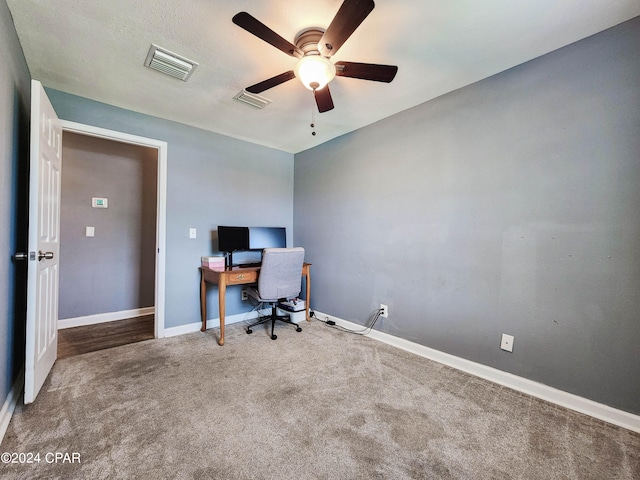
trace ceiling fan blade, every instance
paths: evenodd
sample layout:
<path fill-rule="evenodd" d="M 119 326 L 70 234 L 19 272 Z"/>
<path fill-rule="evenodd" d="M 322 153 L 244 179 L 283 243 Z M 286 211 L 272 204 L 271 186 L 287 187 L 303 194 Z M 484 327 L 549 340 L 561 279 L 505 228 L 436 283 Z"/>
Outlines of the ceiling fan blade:
<path fill-rule="evenodd" d="M 297 47 L 279 35 L 247 12 L 240 12 L 232 18 L 233 23 L 234 23 L 247 31 L 289 55 L 300 58 L 305 54 L 297 48 Z"/>
<path fill-rule="evenodd" d="M 251 86 L 246 88 L 245 90 L 251 93 L 257 94 L 281 84 L 296 77 L 294 71 L 289 71 L 284 73 L 280 74 Z"/>
<path fill-rule="evenodd" d="M 319 42 L 318 43 L 318 49 L 323 56 L 329 57 L 336 53 L 343 44 L 369 14 L 373 9 L 375 5 L 373 0 L 345 0 Z"/>
<path fill-rule="evenodd" d="M 398 66 L 350 62 L 345 62 L 341 61 L 335 63 L 337 76 L 341 76 L 369 80 L 389 83 L 394 79 L 398 69 Z"/>
<path fill-rule="evenodd" d="M 333 109 L 334 107 L 328 84 L 320 90 L 314 90 L 314 94 L 319 113 L 323 113 Z"/>

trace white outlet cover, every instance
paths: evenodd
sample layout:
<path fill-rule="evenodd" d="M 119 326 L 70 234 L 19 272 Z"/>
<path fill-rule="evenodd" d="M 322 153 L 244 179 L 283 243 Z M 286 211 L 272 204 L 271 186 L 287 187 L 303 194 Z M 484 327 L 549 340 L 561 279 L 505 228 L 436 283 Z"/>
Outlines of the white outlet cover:
<path fill-rule="evenodd" d="M 95 235 L 95 228 L 92 226 L 86 226 L 85 229 L 85 236 L 88 237 L 94 237 Z"/>
<path fill-rule="evenodd" d="M 502 334 L 501 344 L 500 347 L 501 349 L 510 352 L 513 352 L 514 336 L 506 334 Z"/>
<path fill-rule="evenodd" d="M 194 239 L 197 238 L 197 232 L 196 228 L 190 228 L 189 231 L 189 237 L 190 239 Z"/>

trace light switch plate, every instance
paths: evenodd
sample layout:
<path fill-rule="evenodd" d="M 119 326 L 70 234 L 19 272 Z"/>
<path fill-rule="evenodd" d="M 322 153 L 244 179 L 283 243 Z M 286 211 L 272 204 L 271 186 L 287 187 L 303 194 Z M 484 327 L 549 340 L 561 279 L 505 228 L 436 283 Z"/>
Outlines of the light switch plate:
<path fill-rule="evenodd" d="M 190 239 L 194 239 L 197 238 L 197 232 L 196 228 L 190 228 L 189 231 L 189 237 Z"/>
<path fill-rule="evenodd" d="M 91 226 L 86 226 L 85 229 L 85 236 L 88 237 L 94 237 L 95 235 L 95 227 Z"/>

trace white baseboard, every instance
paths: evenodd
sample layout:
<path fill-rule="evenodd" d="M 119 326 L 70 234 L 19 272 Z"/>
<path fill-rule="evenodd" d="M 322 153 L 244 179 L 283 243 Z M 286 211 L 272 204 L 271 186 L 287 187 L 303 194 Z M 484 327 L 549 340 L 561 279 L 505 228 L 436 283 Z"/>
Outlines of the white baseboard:
<path fill-rule="evenodd" d="M 175 327 L 164 328 L 164 337 L 170 337 L 195 332 L 200 331 L 202 323 L 197 321 L 196 323 L 192 323 Z M 225 316 L 225 326 L 239 322 L 252 320 L 258 317 L 258 311 L 255 310 L 245 313 Z M 207 329 L 218 327 L 220 326 L 219 318 L 207 319 Z M 263 314 L 270 314 L 270 309 L 259 312 Z"/>
<path fill-rule="evenodd" d="M 225 325 L 228 325 L 245 321 L 249 321 L 257 318 L 258 314 L 263 315 L 271 315 L 271 308 L 266 308 L 258 311 L 254 310 L 246 313 L 231 315 L 225 317 Z M 170 337 L 200 331 L 201 327 L 201 322 L 197 322 L 175 327 L 166 328 L 164 331 L 164 337 Z M 207 329 L 219 327 L 219 318 L 207 319 Z M 292 321 L 295 323 L 302 323 L 304 320 L 304 316 L 296 318 L 293 315 Z M 291 312 L 278 311 L 280 312 L 277 314 L 291 314 Z"/>
<path fill-rule="evenodd" d="M 109 322 L 137 317 L 147 315 L 154 314 L 155 310 L 155 307 L 144 307 L 135 309 L 122 311 L 105 313 L 79 317 L 58 320 L 58 329 L 63 329 Z"/>
<path fill-rule="evenodd" d="M 0 443 L 1 443 L 5 435 L 11 419 L 24 385 L 24 368 L 18 375 L 0 411 Z"/>
<path fill-rule="evenodd" d="M 451 367 L 515 390 L 590 416 L 621 427 L 640 433 L 640 416 L 629 413 L 531 380 L 455 356 L 378 331 L 373 329 L 367 336 L 371 338 Z M 362 330 L 363 326 L 321 312 L 315 311 L 315 317 L 332 320 L 343 327 L 356 330 Z"/>

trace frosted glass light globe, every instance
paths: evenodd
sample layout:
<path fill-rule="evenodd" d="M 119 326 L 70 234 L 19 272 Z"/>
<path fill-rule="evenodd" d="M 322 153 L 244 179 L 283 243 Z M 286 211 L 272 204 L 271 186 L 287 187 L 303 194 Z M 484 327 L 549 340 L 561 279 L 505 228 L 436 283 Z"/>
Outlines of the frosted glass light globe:
<path fill-rule="evenodd" d="M 317 90 L 321 89 L 335 77 L 336 71 L 336 67 L 327 59 L 319 55 L 309 55 L 300 59 L 294 70 L 296 77 L 301 81 L 304 86 L 310 90 Z"/>

